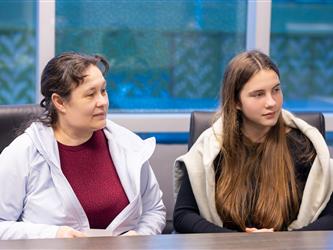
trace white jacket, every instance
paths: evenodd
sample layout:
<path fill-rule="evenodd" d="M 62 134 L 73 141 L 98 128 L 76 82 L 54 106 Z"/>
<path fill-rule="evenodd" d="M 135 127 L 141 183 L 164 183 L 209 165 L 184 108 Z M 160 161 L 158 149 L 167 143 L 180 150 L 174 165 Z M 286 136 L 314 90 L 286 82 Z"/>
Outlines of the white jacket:
<path fill-rule="evenodd" d="M 61 170 L 58 148 L 52 128 L 45 126 L 36 121 L 21 135 L 14 140 L 0 155 L 0 239 L 51 238 L 55 237 L 59 226 L 67 225 L 81 232 L 89 229 L 88 219 L 76 195 Z M 160 234 L 165 225 L 166 210 L 162 200 L 162 193 L 148 161 L 155 149 L 155 138 L 143 140 L 128 130 L 108 120 L 104 132 L 107 138 L 110 152 L 116 169 L 128 199 L 129 203 L 106 229 L 113 235 L 118 235 L 129 230 L 134 230 L 141 234 Z"/>
<path fill-rule="evenodd" d="M 214 123 L 212 127 L 204 131 L 197 140 L 188 153 L 177 158 L 175 164 L 175 196 L 178 192 L 180 187 L 181 178 L 183 171 L 182 167 L 186 167 L 191 185 L 201 216 L 210 222 L 222 227 L 223 224 L 217 212 L 215 202 L 215 175 L 213 163 L 221 148 L 222 136 L 222 118 Z M 291 223 L 288 228 L 290 230 L 301 228 L 315 221 L 326 206 L 329 200 L 333 190 L 333 162 L 330 157 L 328 148 L 324 139 L 318 130 L 285 110 L 283 110 L 283 117 L 287 126 L 294 128 L 298 128 L 312 143 L 316 151 L 317 155 L 314 161 L 307 179 L 297 219 Z"/>

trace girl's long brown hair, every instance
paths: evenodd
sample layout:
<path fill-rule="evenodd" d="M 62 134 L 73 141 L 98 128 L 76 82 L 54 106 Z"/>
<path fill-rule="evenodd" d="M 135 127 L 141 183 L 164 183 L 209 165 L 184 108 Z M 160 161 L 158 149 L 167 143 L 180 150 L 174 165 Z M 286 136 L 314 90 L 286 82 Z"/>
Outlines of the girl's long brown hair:
<path fill-rule="evenodd" d="M 299 207 L 298 193 L 293 164 L 288 148 L 286 138 L 286 129 L 281 113 L 276 125 L 272 127 L 261 144 L 251 144 L 243 137 L 240 129 L 242 125 L 242 114 L 236 108 L 240 93 L 244 85 L 257 73 L 262 69 L 275 71 L 279 77 L 278 69 L 268 56 L 258 51 L 248 51 L 238 55 L 230 62 L 224 75 L 221 94 L 222 104 L 221 110 L 223 115 L 223 135 L 221 151 L 222 157 L 218 167 L 221 171 L 217 179 L 216 192 L 216 206 L 222 221 L 226 224 L 231 222 L 244 231 L 247 226 L 247 222 L 251 217 L 251 223 L 258 228 L 272 228 L 280 230 L 286 227 L 297 214 Z"/>

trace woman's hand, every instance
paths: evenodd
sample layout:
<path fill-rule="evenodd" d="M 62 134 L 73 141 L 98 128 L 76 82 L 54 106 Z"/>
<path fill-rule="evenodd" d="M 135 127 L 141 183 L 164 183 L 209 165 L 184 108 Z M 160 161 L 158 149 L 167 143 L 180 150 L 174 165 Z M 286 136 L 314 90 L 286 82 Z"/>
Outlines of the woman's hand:
<path fill-rule="evenodd" d="M 274 229 L 272 228 L 269 229 L 265 228 L 260 229 L 254 228 L 246 228 L 246 230 L 244 230 L 248 233 L 252 233 L 263 232 L 274 232 Z"/>
<path fill-rule="evenodd" d="M 82 237 L 86 237 L 86 235 L 85 234 L 70 227 L 66 226 L 60 226 L 56 234 L 56 238 L 73 238 Z"/>
<path fill-rule="evenodd" d="M 130 230 L 125 233 L 120 236 L 135 236 L 139 235 L 136 231 L 132 230 Z"/>

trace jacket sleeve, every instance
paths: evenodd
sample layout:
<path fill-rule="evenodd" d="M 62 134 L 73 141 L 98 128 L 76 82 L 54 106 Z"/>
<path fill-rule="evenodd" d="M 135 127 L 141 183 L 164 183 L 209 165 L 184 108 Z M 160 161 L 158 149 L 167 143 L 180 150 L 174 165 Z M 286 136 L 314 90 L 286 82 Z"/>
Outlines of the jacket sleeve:
<path fill-rule="evenodd" d="M 22 221 L 22 219 L 24 212 L 25 203 L 29 196 L 27 188 L 28 181 L 30 160 L 29 159 L 29 148 L 26 144 L 26 141 L 21 139 L 16 140 L 1 153 L 0 158 L 0 239 L 17 239 L 40 238 L 50 238 L 55 237 L 58 227 L 52 225 L 36 224 Z"/>
<path fill-rule="evenodd" d="M 230 229 L 218 226 L 208 221 L 200 215 L 200 212 L 192 190 L 191 185 L 186 168 L 184 168 L 179 191 L 178 193 L 174 211 L 173 220 L 175 230 L 179 233 L 217 233 L 236 232 Z"/>
<path fill-rule="evenodd" d="M 160 234 L 164 228 L 166 223 L 166 209 L 163 203 L 162 198 L 162 192 L 159 187 L 158 183 L 150 165 L 149 162 L 145 162 L 142 168 L 141 173 L 141 184 L 140 186 L 141 190 L 142 210 L 142 214 L 138 224 L 135 230 L 138 233 L 144 235 L 151 235 Z"/>
<path fill-rule="evenodd" d="M 296 231 L 308 231 L 327 230 L 333 230 L 333 196 L 331 193 L 330 199 L 325 208 L 319 216 L 318 219 L 306 226 L 302 228 L 295 230 Z"/>

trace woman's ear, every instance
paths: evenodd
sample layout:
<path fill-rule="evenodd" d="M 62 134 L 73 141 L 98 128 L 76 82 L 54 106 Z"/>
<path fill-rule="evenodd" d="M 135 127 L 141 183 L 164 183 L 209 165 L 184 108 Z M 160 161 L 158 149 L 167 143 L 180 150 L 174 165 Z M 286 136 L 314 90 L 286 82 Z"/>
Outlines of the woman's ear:
<path fill-rule="evenodd" d="M 57 93 L 53 93 L 51 96 L 51 100 L 54 106 L 58 112 L 65 113 L 66 109 L 65 110 L 64 102 L 63 98 L 58 95 Z"/>

